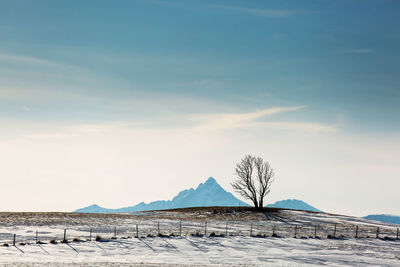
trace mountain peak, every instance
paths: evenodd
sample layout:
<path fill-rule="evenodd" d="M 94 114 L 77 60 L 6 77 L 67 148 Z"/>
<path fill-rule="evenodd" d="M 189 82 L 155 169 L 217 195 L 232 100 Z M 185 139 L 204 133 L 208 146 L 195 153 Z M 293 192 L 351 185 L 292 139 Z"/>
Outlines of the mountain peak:
<path fill-rule="evenodd" d="M 218 183 L 213 177 L 209 177 L 204 183 L 200 183 L 196 189 L 195 191 L 200 191 L 204 190 L 211 191 L 225 191 Z"/>
<path fill-rule="evenodd" d="M 87 206 L 87 207 L 76 210 L 75 212 L 82 212 L 97 213 L 101 213 L 105 211 L 106 209 L 103 208 L 96 204 L 92 204 L 94 205 Z"/>
<path fill-rule="evenodd" d="M 248 204 L 236 198 L 229 192 L 223 189 L 213 177 L 209 177 L 204 183 L 200 183 L 196 189 L 190 188 L 180 192 L 171 200 L 166 200 L 155 201 L 148 204 L 142 203 L 129 207 L 117 209 L 105 209 L 94 205 L 81 209 L 75 211 L 77 212 L 98 212 L 102 213 L 111 212 L 115 213 L 122 212 L 131 212 L 149 210 L 154 210 L 178 208 L 208 206 L 248 206 Z"/>
<path fill-rule="evenodd" d="M 206 181 L 205 184 L 217 184 L 217 182 L 213 177 L 209 177 Z"/>
<path fill-rule="evenodd" d="M 266 207 L 284 208 L 288 209 L 301 210 L 312 211 L 321 212 L 321 211 L 310 205 L 301 200 L 293 199 L 286 199 L 288 200 L 284 200 L 278 201 L 273 204 L 266 205 L 268 206 Z"/>

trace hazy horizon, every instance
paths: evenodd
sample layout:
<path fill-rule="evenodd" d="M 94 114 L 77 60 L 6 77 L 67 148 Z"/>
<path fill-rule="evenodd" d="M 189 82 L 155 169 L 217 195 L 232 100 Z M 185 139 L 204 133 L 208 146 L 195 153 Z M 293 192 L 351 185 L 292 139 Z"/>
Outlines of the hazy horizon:
<path fill-rule="evenodd" d="M 184 189 L 195 187 L 209 177 L 214 177 L 222 187 L 244 201 L 231 188 L 235 164 L 246 154 L 261 156 L 270 163 L 277 175 L 265 203 L 291 198 L 298 199 L 327 212 L 359 216 L 382 213 L 400 215 L 398 189 L 400 185 L 400 39 L 399 20 L 400 2 L 388 0 L 230 1 L 137 0 L 127 1 L 7 1 L 0 1 L 0 174 L 1 180 L 0 211 L 70 211 L 96 203 L 102 207 L 117 208 L 157 200 L 168 200 Z"/>

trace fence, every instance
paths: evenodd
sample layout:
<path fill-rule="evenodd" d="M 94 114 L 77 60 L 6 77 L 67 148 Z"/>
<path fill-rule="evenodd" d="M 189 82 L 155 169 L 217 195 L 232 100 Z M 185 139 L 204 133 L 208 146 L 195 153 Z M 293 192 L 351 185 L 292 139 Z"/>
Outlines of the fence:
<path fill-rule="evenodd" d="M 49 228 L 36 230 L 32 229 L 25 230 L 23 234 L 10 232 L 4 233 L 0 232 L 0 245 L 7 246 L 13 245 L 13 246 L 30 244 L 35 243 L 61 243 L 88 241 L 95 241 L 132 238 L 167 237 L 178 237 L 183 236 L 206 237 L 249 236 L 263 238 L 273 237 L 290 238 L 301 238 L 338 239 L 361 238 L 376 238 L 390 240 L 399 240 L 399 228 L 391 227 L 375 227 L 371 225 L 362 225 L 334 223 L 335 224 L 289 224 L 281 223 L 273 224 L 269 223 L 251 222 L 246 223 L 235 221 L 229 221 L 225 222 L 217 221 L 176 221 L 163 221 L 150 221 L 138 222 L 132 225 L 105 226 L 68 228 Z"/>

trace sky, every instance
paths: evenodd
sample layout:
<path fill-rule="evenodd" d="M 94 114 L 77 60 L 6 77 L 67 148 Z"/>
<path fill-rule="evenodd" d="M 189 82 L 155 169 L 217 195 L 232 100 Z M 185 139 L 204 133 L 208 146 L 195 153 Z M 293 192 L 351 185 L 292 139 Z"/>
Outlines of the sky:
<path fill-rule="evenodd" d="M 270 163 L 276 174 L 265 203 L 291 198 L 300 199 L 324 211 L 357 216 L 380 213 L 400 215 L 398 188 L 400 184 L 400 23 L 400 2 L 387 0 L 311 0 L 307 1 L 207 0 L 56 1 L 2 0 L 0 7 L 0 211 L 72 211 L 95 203 L 106 208 L 127 207 L 138 203 L 171 199 L 181 190 L 193 187 L 213 176 L 226 190 L 233 192 L 234 166 L 247 154 L 261 156 Z"/>

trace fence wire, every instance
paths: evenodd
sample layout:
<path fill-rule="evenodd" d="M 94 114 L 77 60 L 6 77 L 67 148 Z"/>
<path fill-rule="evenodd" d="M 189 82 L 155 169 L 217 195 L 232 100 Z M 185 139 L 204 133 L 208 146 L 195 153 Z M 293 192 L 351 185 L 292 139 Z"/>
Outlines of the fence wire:
<path fill-rule="evenodd" d="M 87 226 L 81 226 L 69 228 L 55 227 L 43 227 L 29 229 L 29 226 L 18 227 L 15 232 L 9 230 L 5 231 L 0 230 L 0 245 L 27 244 L 41 242 L 75 242 L 91 240 L 105 240 L 131 238 L 172 237 L 186 236 L 203 237 L 247 236 L 267 238 L 314 238 L 327 239 L 332 238 L 339 239 L 362 238 L 375 238 L 395 240 L 399 240 L 399 228 L 393 227 L 376 227 L 369 225 L 362 225 L 339 223 L 334 224 L 330 223 L 320 224 L 292 224 L 261 222 L 252 222 L 254 223 L 235 221 L 182 221 L 164 220 L 152 221 L 147 220 L 143 221 L 136 221 L 129 225 L 97 225 L 93 227 Z"/>

